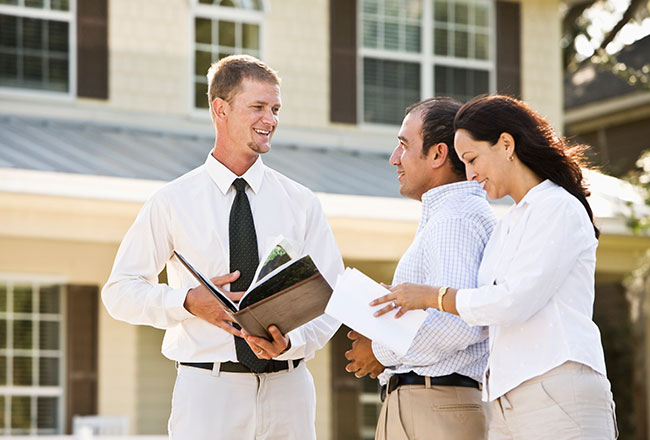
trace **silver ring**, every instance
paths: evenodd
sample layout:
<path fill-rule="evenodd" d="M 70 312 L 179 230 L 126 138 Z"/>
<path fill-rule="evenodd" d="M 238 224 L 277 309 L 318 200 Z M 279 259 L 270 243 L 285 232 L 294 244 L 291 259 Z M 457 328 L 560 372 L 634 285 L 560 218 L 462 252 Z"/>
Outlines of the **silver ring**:
<path fill-rule="evenodd" d="M 261 349 L 257 354 L 258 356 L 263 354 L 264 353 L 264 349 Z"/>
<path fill-rule="evenodd" d="M 393 309 L 397 308 L 397 306 L 395 302 L 396 301 L 393 301 L 391 302 L 392 306 Z"/>

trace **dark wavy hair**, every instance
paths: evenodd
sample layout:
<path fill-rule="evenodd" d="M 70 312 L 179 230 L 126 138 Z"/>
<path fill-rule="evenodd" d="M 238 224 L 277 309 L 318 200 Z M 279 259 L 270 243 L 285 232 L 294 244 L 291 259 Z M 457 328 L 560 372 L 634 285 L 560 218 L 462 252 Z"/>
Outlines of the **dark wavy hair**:
<path fill-rule="evenodd" d="M 446 144 L 448 148 L 448 157 L 451 163 L 452 169 L 457 175 L 465 178 L 465 165 L 459 158 L 454 147 L 454 118 L 458 110 L 461 108 L 462 104 L 454 99 L 447 97 L 435 97 L 421 101 L 410 106 L 405 111 L 405 116 L 414 111 L 422 111 L 422 124 L 421 133 L 423 141 L 422 149 L 422 153 L 425 157 L 432 146 L 442 142 Z"/>
<path fill-rule="evenodd" d="M 562 187 L 579 200 L 585 208 L 592 223 L 596 238 L 601 234 L 594 223 L 593 213 L 587 199 L 590 194 L 584 182 L 581 166 L 586 166 L 585 152 L 587 145 L 569 145 L 566 140 L 557 136 L 550 124 L 521 101 L 508 96 L 499 95 L 483 96 L 475 98 L 464 104 L 457 113 L 454 122 L 454 130 L 465 129 L 475 141 L 487 141 L 492 145 L 496 144 L 501 134 L 507 132 L 514 138 L 516 157 L 542 179 L 548 179 Z"/>

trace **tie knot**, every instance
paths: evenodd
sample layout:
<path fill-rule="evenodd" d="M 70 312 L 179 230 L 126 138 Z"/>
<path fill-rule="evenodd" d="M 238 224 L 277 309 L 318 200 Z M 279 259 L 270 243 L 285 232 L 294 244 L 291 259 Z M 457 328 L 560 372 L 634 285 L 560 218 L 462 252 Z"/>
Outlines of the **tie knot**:
<path fill-rule="evenodd" d="M 244 178 L 238 178 L 234 180 L 233 185 L 238 193 L 239 193 L 245 190 L 247 183 Z"/>

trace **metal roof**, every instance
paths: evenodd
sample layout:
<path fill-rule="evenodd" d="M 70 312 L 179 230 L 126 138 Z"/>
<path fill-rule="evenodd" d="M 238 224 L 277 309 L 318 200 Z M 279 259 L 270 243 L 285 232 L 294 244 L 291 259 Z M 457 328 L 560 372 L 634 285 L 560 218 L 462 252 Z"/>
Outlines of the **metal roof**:
<path fill-rule="evenodd" d="M 203 163 L 214 142 L 214 138 L 204 135 L 196 136 L 122 127 L 92 122 L 40 118 L 0 114 L 0 167 L 81 174 L 170 181 Z M 394 167 L 388 163 L 389 154 L 345 149 L 303 147 L 274 143 L 271 151 L 263 156 L 265 164 L 317 192 L 372 196 L 399 197 L 399 188 Z"/>

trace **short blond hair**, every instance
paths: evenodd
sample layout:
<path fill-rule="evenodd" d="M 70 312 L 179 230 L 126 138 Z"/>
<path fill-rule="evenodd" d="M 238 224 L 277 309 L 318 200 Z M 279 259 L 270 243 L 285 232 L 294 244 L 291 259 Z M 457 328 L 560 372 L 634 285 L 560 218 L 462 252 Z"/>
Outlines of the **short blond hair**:
<path fill-rule="evenodd" d="M 213 63 L 210 67 L 207 74 L 208 84 L 208 97 L 211 116 L 213 114 L 212 103 L 216 98 L 220 98 L 231 104 L 233 98 L 238 92 L 243 79 L 250 79 L 275 85 L 280 85 L 280 79 L 277 73 L 260 60 L 249 55 L 232 55 L 223 58 Z"/>

